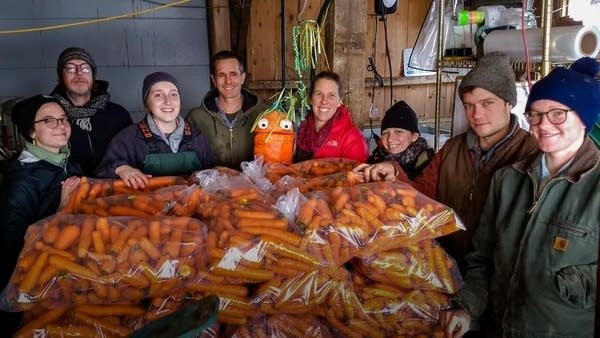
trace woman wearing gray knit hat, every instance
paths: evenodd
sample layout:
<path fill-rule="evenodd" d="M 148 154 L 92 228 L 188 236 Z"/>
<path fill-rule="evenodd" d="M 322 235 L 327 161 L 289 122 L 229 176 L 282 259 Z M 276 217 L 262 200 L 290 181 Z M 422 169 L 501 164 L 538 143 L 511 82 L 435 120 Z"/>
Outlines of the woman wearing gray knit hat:
<path fill-rule="evenodd" d="M 472 319 L 476 319 L 486 311 L 492 315 L 489 322 L 483 323 L 485 328 L 484 336 L 539 337 L 594 337 L 594 309 L 596 296 L 600 197 L 600 152 L 586 135 L 586 130 L 594 124 L 600 109 L 600 85 L 595 79 L 600 68 L 598 62 L 590 57 L 577 60 L 570 68 L 557 67 L 532 87 L 526 106 L 526 115 L 541 152 L 495 173 L 479 227 L 473 238 L 474 251 L 467 256 L 467 271 L 464 287 L 451 299 L 458 309 L 441 314 L 440 321 L 445 328 L 447 336 L 459 337 L 466 332 Z"/>
<path fill-rule="evenodd" d="M 181 104 L 180 87 L 179 81 L 169 73 L 161 72 L 156 72 L 146 76 L 143 82 L 142 97 L 144 104 L 148 111 L 145 117 L 138 123 L 125 128 L 115 136 L 108 146 L 106 154 L 99 167 L 98 172 L 98 177 L 118 177 L 124 180 L 127 186 L 138 189 L 145 187 L 148 182 L 148 178 L 152 176 L 177 175 L 188 175 L 197 170 L 211 168 L 214 164 L 214 156 L 207 138 L 194 127 L 185 121 L 180 115 Z"/>
<path fill-rule="evenodd" d="M 380 142 L 366 162 L 370 164 L 385 161 L 396 161 L 407 174 L 410 179 L 418 176 L 429 163 L 434 153 L 433 149 L 429 147 L 425 139 L 420 136 L 417 117 L 415 111 L 403 100 L 397 102 L 387 110 L 381 123 L 381 137 Z"/>

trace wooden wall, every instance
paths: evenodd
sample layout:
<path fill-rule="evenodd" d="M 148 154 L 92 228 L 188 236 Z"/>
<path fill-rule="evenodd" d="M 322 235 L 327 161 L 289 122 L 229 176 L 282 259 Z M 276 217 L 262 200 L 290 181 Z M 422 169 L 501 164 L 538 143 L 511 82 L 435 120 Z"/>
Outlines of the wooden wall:
<path fill-rule="evenodd" d="M 371 79 L 373 75 L 367 69 L 369 56 L 374 55 L 377 69 L 387 84 L 383 88 L 377 87 L 374 92 L 374 105 L 379 109 L 379 120 L 390 105 L 390 101 L 404 100 L 411 105 L 418 114 L 421 121 L 433 125 L 435 114 L 435 76 L 407 78 L 403 76 L 402 55 L 403 49 L 412 47 L 416 39 L 431 2 L 427 0 L 406 0 L 400 1 L 396 12 L 387 16 L 387 38 L 392 69 L 391 75 L 386 57 L 384 23 L 375 14 L 373 0 L 356 2 L 347 0 L 335 1 L 331 6 L 324 35 L 328 53 L 335 55 L 327 55 L 333 70 L 339 73 L 350 72 L 350 77 L 362 77 L 363 88 L 356 88 L 350 81 L 349 98 L 344 101 L 350 108 L 358 125 L 368 125 L 369 121 L 368 113 L 372 97 Z M 268 102 L 272 101 L 271 96 L 280 90 L 283 85 L 282 79 L 296 79 L 293 69 L 293 60 L 291 38 L 292 27 L 302 20 L 316 19 L 324 0 L 285 0 L 286 49 L 286 71 L 282 71 L 281 40 L 281 12 L 280 1 L 253 0 L 251 4 L 251 12 L 247 35 L 247 75 L 246 85 Z M 454 79 L 446 77 L 442 87 L 441 98 L 442 127 L 447 127 L 450 123 L 454 94 Z M 390 100 L 390 74 L 393 92 L 393 96 Z M 355 61 L 358 56 L 361 60 L 358 66 Z"/>

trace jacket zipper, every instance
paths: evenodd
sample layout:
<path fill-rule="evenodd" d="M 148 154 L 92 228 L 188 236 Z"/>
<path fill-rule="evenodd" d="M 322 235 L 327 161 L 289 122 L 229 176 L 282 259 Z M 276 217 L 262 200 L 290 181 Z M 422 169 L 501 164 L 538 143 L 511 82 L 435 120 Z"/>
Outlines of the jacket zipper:
<path fill-rule="evenodd" d="M 229 146 L 230 151 L 233 147 L 233 130 L 230 126 L 229 131 L 230 141 Z"/>

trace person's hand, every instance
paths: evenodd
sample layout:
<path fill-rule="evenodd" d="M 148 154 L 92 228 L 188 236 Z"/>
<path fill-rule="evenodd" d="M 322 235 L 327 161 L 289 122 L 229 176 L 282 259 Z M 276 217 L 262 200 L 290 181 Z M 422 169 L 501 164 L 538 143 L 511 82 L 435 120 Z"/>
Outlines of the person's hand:
<path fill-rule="evenodd" d="M 124 181 L 126 186 L 135 189 L 141 189 L 145 188 L 151 175 L 145 174 L 138 169 L 132 167 L 128 165 L 121 165 L 115 169 L 115 174 Z"/>
<path fill-rule="evenodd" d="M 453 309 L 455 310 L 444 311 L 440 312 L 440 323 L 441 327 L 444 332 L 446 338 L 460 338 L 470 329 L 471 318 L 467 311 L 463 309 Z"/>
<path fill-rule="evenodd" d="M 74 176 L 72 176 L 61 182 L 61 205 L 67 204 L 67 200 L 71 195 L 80 182 L 80 177 Z"/>
<path fill-rule="evenodd" d="M 354 168 L 352 171 L 363 177 L 365 182 L 372 182 L 385 180 L 386 181 L 394 181 L 396 178 L 396 171 L 393 164 L 385 162 L 373 164 L 361 164 Z"/>

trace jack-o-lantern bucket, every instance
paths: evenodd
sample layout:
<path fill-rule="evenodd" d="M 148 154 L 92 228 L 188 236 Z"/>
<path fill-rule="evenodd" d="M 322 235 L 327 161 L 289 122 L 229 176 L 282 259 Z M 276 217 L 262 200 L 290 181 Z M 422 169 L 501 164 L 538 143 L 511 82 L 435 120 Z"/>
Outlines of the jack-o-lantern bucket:
<path fill-rule="evenodd" d="M 255 157 L 262 155 L 265 163 L 273 163 L 277 162 L 287 164 L 292 163 L 293 152 L 295 135 L 292 121 L 286 118 L 286 114 L 280 111 L 272 111 L 260 117 L 256 124 L 254 131 L 255 135 L 254 140 L 254 151 Z"/>

